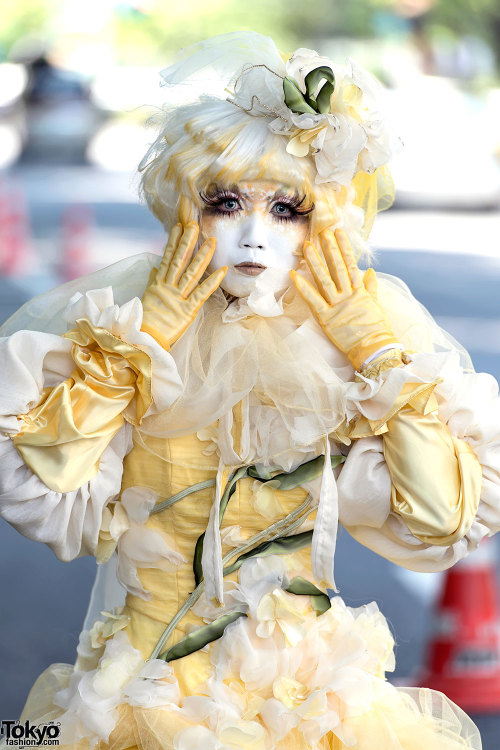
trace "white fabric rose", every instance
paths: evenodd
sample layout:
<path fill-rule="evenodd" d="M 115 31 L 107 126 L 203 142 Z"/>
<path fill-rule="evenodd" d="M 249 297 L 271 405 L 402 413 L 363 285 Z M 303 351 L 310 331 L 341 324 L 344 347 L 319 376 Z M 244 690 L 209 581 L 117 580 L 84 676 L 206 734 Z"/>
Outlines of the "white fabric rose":
<path fill-rule="evenodd" d="M 389 126 L 380 108 L 383 93 L 381 85 L 366 71 L 351 60 L 340 66 L 310 49 L 299 48 L 284 65 L 277 54 L 268 59 L 245 65 L 235 77 L 232 102 L 255 116 L 268 116 L 270 131 L 290 138 L 286 150 L 299 158 L 312 154 L 317 169 L 316 182 L 348 186 L 357 172 L 361 170 L 370 173 L 387 163 L 401 148 L 401 143 Z M 330 113 L 295 113 L 286 105 L 283 83 L 285 77 L 296 82 L 302 94 L 306 94 L 306 76 L 319 67 L 328 67 L 334 74 L 334 88 L 330 101 Z M 321 79 L 313 93 L 315 97 L 327 80 Z"/>

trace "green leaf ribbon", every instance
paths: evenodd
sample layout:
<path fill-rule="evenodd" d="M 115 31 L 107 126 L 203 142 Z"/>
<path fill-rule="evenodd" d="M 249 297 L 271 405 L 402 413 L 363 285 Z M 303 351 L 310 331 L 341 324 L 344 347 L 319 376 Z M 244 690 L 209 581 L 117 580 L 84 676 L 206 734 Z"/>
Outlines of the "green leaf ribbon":
<path fill-rule="evenodd" d="M 219 511 L 219 526 L 221 525 L 225 511 L 227 507 L 229 500 L 236 490 L 236 485 L 237 481 L 247 475 L 248 471 L 248 467 L 242 467 L 235 471 L 228 481 L 221 499 Z M 198 539 L 196 543 L 193 562 L 193 570 L 197 586 L 203 578 L 202 565 L 203 543 L 204 545 L 205 531 Z"/>
<path fill-rule="evenodd" d="M 249 616 L 243 612 L 237 611 L 222 616 L 207 625 L 197 629 L 186 636 L 166 651 L 160 654 L 158 658 L 168 662 L 176 660 L 195 652 L 212 642 L 222 637 L 227 626 L 242 617 Z M 311 597 L 312 605 L 318 617 L 331 607 L 329 596 L 303 577 L 294 577 L 286 589 L 287 592 L 296 595 L 307 595 Z"/>
<path fill-rule="evenodd" d="M 280 473 L 269 479 L 263 480 L 256 471 L 254 467 L 249 467 L 248 471 L 248 475 L 254 478 L 259 479 L 271 487 L 285 491 L 293 489 L 321 475 L 324 463 L 324 456 L 321 455 L 307 462 L 306 462 L 290 473 Z M 336 467 L 345 461 L 345 457 L 341 455 L 332 455 L 331 460 L 332 469 Z"/>
<path fill-rule="evenodd" d="M 322 66 L 308 72 L 304 80 L 306 91 L 305 95 L 301 90 L 297 82 L 292 77 L 285 77 L 283 81 L 283 87 L 285 99 L 285 103 L 290 110 L 297 114 L 328 114 L 330 111 L 330 100 L 334 90 L 335 84 L 335 77 L 331 68 L 327 66 Z M 323 85 L 317 90 L 322 80 L 324 80 Z"/>
<path fill-rule="evenodd" d="M 253 549 L 239 556 L 234 563 L 224 569 L 224 576 L 229 575 L 239 569 L 245 561 L 254 557 L 266 557 L 275 554 L 281 555 L 286 554 L 290 554 L 309 546 L 312 542 L 312 537 L 313 531 L 311 530 L 294 535 L 282 537 L 262 543 Z"/>
<path fill-rule="evenodd" d="M 312 583 L 301 577 L 294 577 L 285 591 L 297 595 L 309 595 L 311 598 L 312 604 L 318 617 L 332 607 L 329 596 L 318 588 Z"/>
<path fill-rule="evenodd" d="M 273 477 L 269 474 L 264 478 L 255 466 L 243 467 L 236 470 L 229 479 L 221 499 L 219 517 L 219 524 L 221 524 L 229 501 L 235 491 L 237 482 L 247 476 L 254 478 L 271 487 L 284 491 L 291 490 L 317 477 L 322 473 L 324 462 L 324 456 L 320 456 L 304 463 L 291 472 L 278 474 Z M 198 539 L 196 543 L 193 562 L 193 568 L 196 586 L 203 580 L 202 566 L 202 557 L 205 532 Z M 345 461 L 345 457 L 341 455 L 332 455 L 331 460 L 332 469 Z M 268 554 L 287 554 L 283 552 L 267 553 Z M 261 548 L 271 542 L 266 542 L 257 549 Z M 233 572 L 239 568 L 234 568 L 229 572 Z M 246 556 L 253 556 L 249 551 Z M 242 555 L 242 560 L 247 558 Z M 285 537 L 288 539 L 293 537 Z"/>
<path fill-rule="evenodd" d="M 161 654 L 158 658 L 168 662 L 181 658 L 201 649 L 208 644 L 220 638 L 223 634 L 226 627 L 241 617 L 248 616 L 242 612 L 234 612 L 229 614 L 222 616 L 211 623 L 190 633 L 166 651 Z"/>

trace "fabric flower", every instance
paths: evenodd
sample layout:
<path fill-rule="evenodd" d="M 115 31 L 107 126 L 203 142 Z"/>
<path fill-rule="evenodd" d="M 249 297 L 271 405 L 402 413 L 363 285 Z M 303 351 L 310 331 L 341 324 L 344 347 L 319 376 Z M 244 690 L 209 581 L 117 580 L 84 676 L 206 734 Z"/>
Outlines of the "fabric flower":
<path fill-rule="evenodd" d="M 124 607 L 120 607 L 111 612 L 102 612 L 101 614 L 106 615 L 107 619 L 103 621 L 98 620 L 94 622 L 89 632 L 89 637 L 92 648 L 96 649 L 104 646 L 106 641 L 116 633 L 125 628 L 126 628 L 130 619 L 129 616 L 123 614 Z"/>
<path fill-rule="evenodd" d="M 130 705 L 151 708 L 167 707 L 172 708 L 178 707 L 181 699 L 181 691 L 173 667 L 161 660 L 156 659 L 146 663 L 134 678 L 123 687 L 123 694 Z"/>
<path fill-rule="evenodd" d="M 304 616 L 308 603 L 304 598 L 288 594 L 277 588 L 261 599 L 256 611 L 256 616 L 258 623 L 256 630 L 258 637 L 267 638 L 273 634 L 275 627 L 279 627 L 283 634 L 288 645 L 295 645 L 303 639 L 306 631 L 305 627 Z"/>
<path fill-rule="evenodd" d="M 299 48 L 293 54 L 286 63 L 286 71 L 287 75 L 297 82 L 302 92 L 306 93 L 305 77 L 312 71 L 318 68 L 323 67 L 332 68 L 332 62 L 328 58 L 318 55 L 315 51 L 304 48 Z"/>
<path fill-rule="evenodd" d="M 288 137 L 287 151 L 298 157 L 312 156 L 317 169 L 316 182 L 348 186 L 359 170 L 371 173 L 388 162 L 392 155 L 400 150 L 401 143 L 389 127 L 381 110 L 382 87 L 368 72 L 349 59 L 345 65 L 339 65 L 309 49 L 299 48 L 284 65 L 278 59 L 273 67 L 258 64 L 245 66 L 235 79 L 234 94 L 229 100 L 252 115 L 269 117 L 269 127 L 272 132 Z M 313 106 L 320 100 L 322 90 L 329 98 L 329 106 L 327 111 L 323 99 L 320 108 Z M 306 80 L 314 71 L 318 71 L 314 90 L 310 90 L 311 79 Z M 302 105 L 295 103 L 304 97 Z"/>
<path fill-rule="evenodd" d="M 107 642 L 105 650 L 97 668 L 88 672 L 74 671 L 68 687 L 58 692 L 54 698 L 54 704 L 66 710 L 58 719 L 61 723 L 61 744 L 72 744 L 86 737 L 91 748 L 99 740 L 107 741 L 118 719 L 117 706 L 124 702 L 123 688 L 128 681 L 139 672 L 144 663 L 142 656 L 138 650 L 133 648 L 124 632 L 120 632 Z"/>
<path fill-rule="evenodd" d="M 112 518 L 105 517 L 100 537 L 105 540 L 109 537 L 116 547 L 118 556 L 117 577 L 127 591 L 146 600 L 151 596 L 142 585 L 137 570 L 139 568 L 156 568 L 167 571 L 185 561 L 184 557 L 176 550 L 174 540 L 164 532 L 149 529 L 145 525 L 158 497 L 150 490 L 144 487 L 130 487 L 123 492 L 119 503 L 115 504 Z"/>

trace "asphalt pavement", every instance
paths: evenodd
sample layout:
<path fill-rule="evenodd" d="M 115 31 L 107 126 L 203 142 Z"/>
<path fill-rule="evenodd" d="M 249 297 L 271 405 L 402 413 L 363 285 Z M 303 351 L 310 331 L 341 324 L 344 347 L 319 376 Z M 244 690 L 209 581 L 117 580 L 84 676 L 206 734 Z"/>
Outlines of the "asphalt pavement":
<path fill-rule="evenodd" d="M 374 235 L 376 246 L 376 269 L 399 276 L 445 328 L 469 349 L 477 370 L 485 370 L 500 378 L 500 251 L 493 226 L 500 230 L 500 214 L 446 215 L 434 212 L 393 211 L 380 219 Z M 3 668 L 0 689 L 0 719 L 17 718 L 31 684 L 45 667 L 54 662 L 72 663 L 95 572 L 94 560 L 84 558 L 62 565 L 45 546 L 24 539 L 6 524 L 0 523 L 0 589 L 2 593 L 0 658 Z M 136 202 L 132 179 L 127 175 L 99 173 L 95 170 L 59 168 L 50 171 L 41 167 L 20 169 L 11 176 L 24 191 L 31 223 L 31 260 L 24 274 L 0 280 L 0 320 L 4 319 L 26 300 L 60 282 L 62 246 L 61 220 L 70 195 L 72 202 L 90 207 L 92 218 L 85 237 L 88 269 L 104 266 L 130 254 L 146 251 L 161 252 L 163 237 L 160 225 Z M 353 541 L 345 531 L 340 533 L 337 552 L 336 575 L 342 597 L 353 607 L 375 599 L 395 633 L 397 666 L 395 676 L 402 681 L 421 666 L 429 633 L 433 603 L 440 577 L 408 575 Z M 500 743 L 500 709 L 499 716 L 474 717 L 481 729 L 485 750 L 498 750 Z M 481 237 L 475 248 L 463 240 L 468 234 Z M 456 232 L 455 246 L 449 239 Z M 425 223 L 436 231 L 425 231 Z M 484 224 L 490 229 L 481 235 Z"/>

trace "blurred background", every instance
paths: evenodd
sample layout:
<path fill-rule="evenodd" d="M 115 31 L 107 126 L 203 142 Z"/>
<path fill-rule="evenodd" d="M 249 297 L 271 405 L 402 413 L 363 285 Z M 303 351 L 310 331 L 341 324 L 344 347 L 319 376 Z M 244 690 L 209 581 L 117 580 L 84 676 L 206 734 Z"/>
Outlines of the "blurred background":
<path fill-rule="evenodd" d="M 136 167 L 154 136 L 146 123 L 163 101 L 158 74 L 178 48 L 215 34 L 249 28 L 272 37 L 283 52 L 306 46 L 339 61 L 350 55 L 374 72 L 387 86 L 386 102 L 406 147 L 392 167 L 397 189 L 395 206 L 377 219 L 372 235 L 376 269 L 400 276 L 443 326 L 471 352 L 476 368 L 500 376 L 500 9 L 497 0 L 277 0 L 254 0 L 250 3 L 192 0 L 32 0 L 4 4 L 0 29 L 0 322 L 33 295 L 127 256 L 145 251 L 161 253 L 164 240 L 162 229 L 138 201 Z M 93 561 L 85 558 L 63 566 L 49 550 L 26 540 L 3 523 L 0 527 L 0 588 L 2 595 L 0 719 L 17 718 L 33 680 L 52 661 L 72 662 L 95 570 Z M 397 677 L 407 677 L 422 665 L 432 623 L 432 613 L 441 576 L 407 574 L 365 550 L 343 533 L 340 537 L 336 575 L 343 597 L 355 607 L 375 598 L 396 634 Z M 481 719 L 486 749 L 497 750 L 500 724 L 494 716 Z"/>

